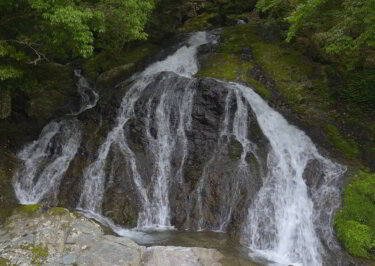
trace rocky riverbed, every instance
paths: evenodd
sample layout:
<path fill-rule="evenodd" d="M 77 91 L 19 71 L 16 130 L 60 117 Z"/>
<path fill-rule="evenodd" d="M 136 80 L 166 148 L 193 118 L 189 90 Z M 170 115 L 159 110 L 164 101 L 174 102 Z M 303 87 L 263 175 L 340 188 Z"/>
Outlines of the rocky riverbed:
<path fill-rule="evenodd" d="M 88 265 L 92 266 L 99 265 L 128 265 L 134 266 L 141 265 L 156 266 L 179 265 L 189 266 L 198 265 L 221 265 L 220 260 L 224 257 L 218 250 L 192 247 L 160 246 L 147 247 L 139 245 L 129 238 L 105 234 L 105 230 L 98 224 L 84 217 L 80 214 L 71 212 L 63 208 L 55 208 L 44 210 L 40 205 L 19 207 L 0 229 L 0 265 Z"/>

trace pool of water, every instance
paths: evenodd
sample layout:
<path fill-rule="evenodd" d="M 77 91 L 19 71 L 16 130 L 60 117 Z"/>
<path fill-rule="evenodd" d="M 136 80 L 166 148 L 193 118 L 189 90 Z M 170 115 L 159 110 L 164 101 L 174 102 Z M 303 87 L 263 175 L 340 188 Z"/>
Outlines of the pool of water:
<path fill-rule="evenodd" d="M 173 246 L 192 247 L 213 248 L 218 250 L 225 256 L 220 262 L 225 266 L 231 266 L 235 265 L 244 266 L 256 266 L 263 265 L 254 262 L 248 255 L 249 251 L 247 247 L 242 246 L 238 240 L 224 233 L 207 231 L 196 232 L 184 231 L 171 230 L 167 231 L 141 232 L 137 231 L 132 234 L 127 235 L 140 245 L 149 246 Z"/>

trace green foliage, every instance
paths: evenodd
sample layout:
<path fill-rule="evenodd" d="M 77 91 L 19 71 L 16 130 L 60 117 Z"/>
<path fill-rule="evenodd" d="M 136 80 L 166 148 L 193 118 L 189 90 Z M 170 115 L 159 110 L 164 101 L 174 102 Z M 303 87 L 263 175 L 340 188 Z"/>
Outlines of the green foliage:
<path fill-rule="evenodd" d="M 308 22 L 310 17 L 315 17 L 317 11 L 319 7 L 326 3 L 329 0 L 308 0 L 296 6 L 296 8 L 290 16 L 286 18 L 289 21 L 290 25 L 288 33 L 287 40 L 289 41 L 295 37 L 298 30 L 307 22 Z"/>
<path fill-rule="evenodd" d="M 358 52 L 362 49 L 375 48 L 375 29 L 373 26 L 375 23 L 375 0 L 361 1 L 363 0 L 303 0 L 287 1 L 277 0 L 259 0 L 257 4 L 257 9 L 261 12 L 266 12 L 275 17 L 289 21 L 289 28 L 287 34 L 287 40 L 291 42 L 296 36 L 310 35 L 323 50 L 330 54 L 341 54 L 352 55 Z"/>
<path fill-rule="evenodd" d="M 147 35 L 143 30 L 146 24 L 149 14 L 153 7 L 153 2 L 149 0 L 102 0 L 97 9 L 104 15 L 105 19 L 105 24 L 104 22 L 105 30 L 99 36 L 99 47 L 106 49 L 116 49 L 121 48 L 124 43 L 129 41 L 146 39 Z"/>
<path fill-rule="evenodd" d="M 18 78 L 28 69 L 27 64 L 37 64 L 43 61 L 60 61 L 75 57 L 90 57 L 95 49 L 121 49 L 125 42 L 147 38 L 144 28 L 148 17 L 153 7 L 153 0 L 99 0 L 95 1 L 55 0 L 24 0 L 14 1 L 6 0 L 1 2 L 0 7 L 0 80 L 5 81 Z"/>
<path fill-rule="evenodd" d="M 296 47 L 304 49 L 305 53 L 313 54 L 314 58 L 324 62 L 334 63 L 335 73 L 328 75 L 328 81 L 335 85 L 341 83 L 335 88 L 327 85 L 321 92 L 329 97 L 329 101 L 343 100 L 352 106 L 357 106 L 362 109 L 374 108 L 375 92 L 373 85 L 375 81 L 374 74 L 374 60 L 372 56 L 375 46 L 375 0 L 364 1 L 360 0 L 295 0 L 291 1 L 269 0 L 258 0 L 257 9 L 261 14 L 265 13 L 269 16 L 264 24 L 283 25 L 276 28 L 278 34 L 289 42 L 295 42 Z M 266 33 L 273 32 L 266 29 Z M 286 29 L 283 23 L 287 22 Z"/>
<path fill-rule="evenodd" d="M 21 77 L 22 75 L 22 71 L 13 67 L 14 66 L 4 65 L 0 65 L 0 80 L 3 81 L 8 79 L 12 79 Z"/>
<path fill-rule="evenodd" d="M 284 11 L 288 9 L 289 5 L 289 3 L 288 1 L 280 0 L 259 0 L 256 5 L 256 8 L 260 11 L 264 13 L 268 12 L 275 16 L 281 15 Z"/>
<path fill-rule="evenodd" d="M 359 171 L 353 180 L 351 184 L 347 185 L 344 191 L 344 195 L 343 208 L 335 215 L 335 227 L 339 239 L 347 251 L 355 256 L 371 259 L 375 259 L 375 174 L 372 174 L 361 171 Z"/>

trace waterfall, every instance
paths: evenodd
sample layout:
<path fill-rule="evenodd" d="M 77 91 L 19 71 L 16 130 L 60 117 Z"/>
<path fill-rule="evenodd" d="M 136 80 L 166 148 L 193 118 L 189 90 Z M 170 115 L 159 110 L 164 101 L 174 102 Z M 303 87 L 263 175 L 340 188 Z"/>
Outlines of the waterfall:
<path fill-rule="evenodd" d="M 197 201 L 199 217 L 198 226 L 200 230 L 214 230 L 225 231 L 232 218 L 232 209 L 236 207 L 239 201 L 238 193 L 243 183 L 242 179 L 251 179 L 254 171 L 245 158 L 250 153 L 259 161 L 257 145 L 250 140 L 248 135 L 250 120 L 248 113 L 250 107 L 254 114 L 261 130 L 269 142 L 270 147 L 267 157 L 267 171 L 264 175 L 263 183 L 254 200 L 248 208 L 248 213 L 242 228 L 242 242 L 250 248 L 250 256 L 262 263 L 266 261 L 273 265 L 322 265 L 325 254 L 322 241 L 332 250 L 339 250 L 332 231 L 333 212 L 339 207 L 339 192 L 338 185 L 339 179 L 347 169 L 332 162 L 319 154 L 316 147 L 305 133 L 288 123 L 281 115 L 268 106 L 266 102 L 250 88 L 237 83 L 217 81 L 227 88 L 228 92 L 225 101 L 225 111 L 216 150 L 205 166 L 197 188 Z M 230 137 L 241 143 L 242 149 L 236 171 L 228 177 L 230 181 L 230 185 L 225 194 L 221 195 L 216 224 L 210 226 L 206 225 L 205 213 L 209 211 L 203 196 L 207 194 L 209 189 L 208 174 L 215 166 L 220 155 L 227 148 Z M 318 168 L 323 179 L 319 181 L 319 186 L 308 188 L 304 179 L 304 175 L 309 163 L 314 160 L 318 162 Z M 232 116 L 230 104 L 235 104 L 236 109 Z"/>
<path fill-rule="evenodd" d="M 169 179 L 172 178 L 170 168 L 172 150 L 178 136 L 178 141 L 182 143 L 186 155 L 186 137 L 184 132 L 189 123 L 189 111 L 192 105 L 192 97 L 189 83 L 186 87 L 182 97 L 176 99 L 173 93 L 162 93 L 154 115 L 158 137 L 152 136 L 149 124 L 146 130 L 149 143 L 149 148 L 155 159 L 155 165 L 153 174 L 151 178 L 151 184 L 147 187 L 139 172 L 134 152 L 129 147 L 124 128 L 130 119 L 136 116 L 134 106 L 148 85 L 156 81 L 156 75 L 162 72 L 168 71 L 176 73 L 181 76 L 189 78 L 198 71 L 198 66 L 196 56 L 198 46 L 208 42 L 206 33 L 199 32 L 192 35 L 186 44 L 164 60 L 152 64 L 141 73 L 131 77 L 134 83 L 124 97 L 117 116 L 116 123 L 99 149 L 96 160 L 84 170 L 84 187 L 79 201 L 78 208 L 101 214 L 106 178 L 105 167 L 110 150 L 113 145 L 117 145 L 124 154 L 125 159 L 130 166 L 133 181 L 141 201 L 142 209 L 138 218 L 138 228 L 170 227 L 169 200 Z M 176 132 L 172 132 L 171 124 L 173 107 L 179 111 L 178 115 L 181 121 Z M 165 84 L 162 80 L 160 87 L 173 88 L 176 84 L 170 84 L 167 79 Z M 151 102 L 150 98 L 148 116 L 151 117 Z M 183 168 L 183 159 L 179 165 Z M 150 124 L 149 118 L 146 123 Z"/>
<path fill-rule="evenodd" d="M 322 156 L 308 136 L 296 127 L 291 125 L 250 88 L 238 83 L 192 77 L 198 72 L 197 50 L 199 46 L 211 42 L 205 32 L 193 33 L 177 51 L 163 60 L 152 64 L 129 79 L 127 90 L 122 100 L 114 123 L 99 146 L 94 157 L 82 172 L 82 191 L 76 207 L 87 215 L 109 226 L 120 235 L 130 233 L 120 227 L 121 221 L 103 216 L 107 214 L 106 204 L 111 187 L 124 181 L 130 188 L 129 196 L 138 212 L 136 230 L 172 229 L 179 213 L 182 217 L 179 226 L 192 229 L 221 231 L 240 230 L 242 243 L 248 247 L 252 258 L 274 265 L 299 265 L 312 266 L 324 264 L 326 247 L 334 251 L 339 248 L 332 231 L 332 217 L 340 202 L 338 183 L 346 169 Z M 17 155 L 22 163 L 14 178 L 14 189 L 21 203 L 29 204 L 56 197 L 61 179 L 78 151 L 81 141 L 81 126 L 75 118 L 69 120 L 53 121 L 45 126 L 38 139 L 24 147 Z M 74 71 L 78 79 L 77 88 L 81 96 L 81 106 L 76 115 L 96 105 L 99 96 L 79 72 Z M 315 166 L 317 173 L 309 177 L 308 170 Z M 174 200 L 187 201 L 174 205 Z M 205 80 L 211 86 L 202 86 Z M 196 131 L 206 131 L 200 135 Z M 204 90 L 212 92 L 205 94 Z"/>
<path fill-rule="evenodd" d="M 77 112 L 73 113 L 73 115 L 77 115 L 83 112 L 96 106 L 97 103 L 99 99 L 99 95 L 89 83 L 86 79 L 81 73 L 81 70 L 77 69 L 73 71 L 75 75 L 78 79 L 76 86 L 77 86 L 77 90 L 81 97 L 81 102 L 79 110 Z"/>
<path fill-rule="evenodd" d="M 174 80 L 167 79 L 158 86 L 164 89 L 158 105 L 155 109 L 153 115 L 153 108 L 151 108 L 152 98 L 148 101 L 148 105 L 146 125 L 146 134 L 148 142 L 148 147 L 154 159 L 155 165 L 151 179 L 153 193 L 151 199 L 144 204 L 143 209 L 139 216 L 138 223 L 138 228 L 170 227 L 169 192 L 170 183 L 172 178 L 181 183 L 183 178 L 183 169 L 184 163 L 187 153 L 187 140 L 185 132 L 190 126 L 193 101 L 194 78 L 187 85 L 175 83 L 169 83 Z M 177 173 L 173 175 L 171 165 L 173 152 L 177 148 L 179 143 L 182 149 L 182 158 Z M 151 132 L 152 119 L 154 121 L 157 134 L 155 137 Z M 164 88 L 177 88 L 180 86 L 186 86 L 183 91 L 175 90 L 167 90 Z M 178 124 L 173 121 L 173 113 L 178 113 Z"/>
<path fill-rule="evenodd" d="M 249 209 L 248 218 L 243 230 L 244 235 L 243 239 L 253 251 L 271 260 L 282 264 L 305 265 L 322 265 L 322 257 L 323 249 L 314 227 L 314 204 L 308 193 L 308 189 L 303 178 L 303 174 L 309 160 L 315 159 L 321 162 L 325 171 L 325 186 L 316 193 L 329 190 L 329 194 L 337 194 L 337 187 L 328 185 L 333 179 L 337 179 L 346 169 L 334 164 L 320 155 L 315 146 L 305 133 L 290 124 L 278 113 L 272 109 L 255 93 L 251 89 L 239 84 L 230 84 L 244 96 L 254 110 L 259 124 L 263 132 L 270 142 L 271 148 L 267 161 L 268 173 L 263 185 Z M 331 224 L 320 225 L 325 228 L 331 228 Z M 321 201 L 328 200 L 324 196 Z"/>
<path fill-rule="evenodd" d="M 22 163 L 21 167 L 16 173 L 14 177 L 14 187 L 16 195 L 21 204 L 34 204 L 40 202 L 48 193 L 53 193 L 55 199 L 62 176 L 68 168 L 70 163 L 76 154 L 80 144 L 81 134 L 77 121 L 73 120 L 71 121 L 51 122 L 44 127 L 38 139 L 24 147 L 17 155 Z"/>
<path fill-rule="evenodd" d="M 56 199 L 60 182 L 64 174 L 77 153 L 81 140 L 81 131 L 79 123 L 76 119 L 55 121 L 48 123 L 43 129 L 38 139 L 27 145 L 16 155 L 21 162 L 21 167 L 17 170 L 13 180 L 13 185 L 15 192 L 17 198 L 21 204 L 33 204 L 38 203 L 44 199 L 48 194 L 53 194 L 53 199 Z M 95 106 L 99 98 L 99 96 L 89 84 L 87 80 L 82 76 L 80 70 L 75 70 L 74 73 L 78 80 L 76 85 L 77 90 L 81 97 L 81 103 L 78 112 L 71 114 L 75 116 Z"/>

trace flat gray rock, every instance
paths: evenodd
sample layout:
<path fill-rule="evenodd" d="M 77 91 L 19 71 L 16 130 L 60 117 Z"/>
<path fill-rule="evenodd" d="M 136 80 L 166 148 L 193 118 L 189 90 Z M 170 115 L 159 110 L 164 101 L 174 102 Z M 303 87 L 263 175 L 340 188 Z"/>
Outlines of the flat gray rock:
<path fill-rule="evenodd" d="M 7 220 L 0 230 L 0 257 L 6 265 L 52 265 L 107 266 L 176 266 L 198 266 L 202 265 L 213 266 L 222 265 L 218 262 L 223 256 L 218 251 L 213 249 L 160 246 L 146 248 L 137 244 L 129 238 L 110 235 L 105 235 L 100 225 L 80 215 L 61 208 L 55 208 L 43 213 L 38 212 L 33 214 L 17 212 Z"/>

